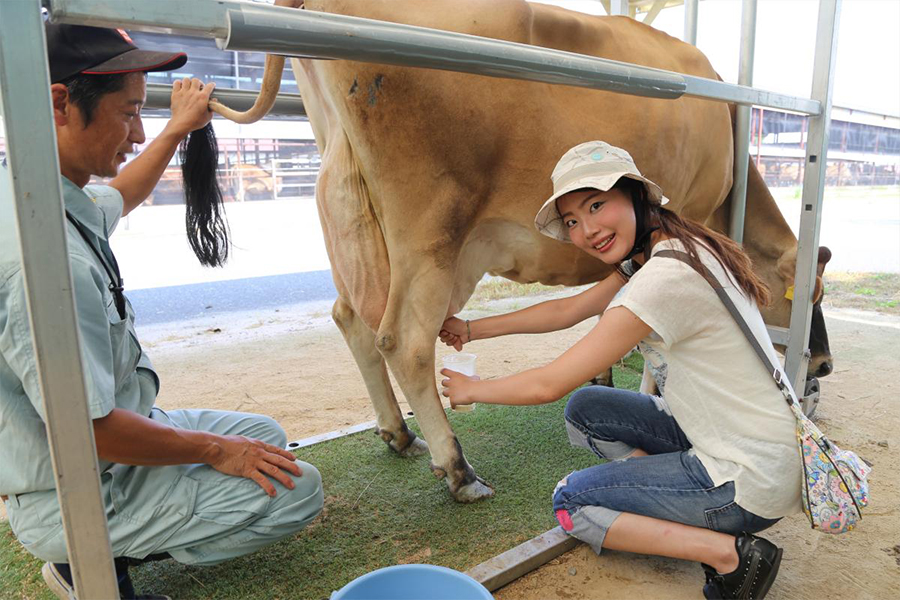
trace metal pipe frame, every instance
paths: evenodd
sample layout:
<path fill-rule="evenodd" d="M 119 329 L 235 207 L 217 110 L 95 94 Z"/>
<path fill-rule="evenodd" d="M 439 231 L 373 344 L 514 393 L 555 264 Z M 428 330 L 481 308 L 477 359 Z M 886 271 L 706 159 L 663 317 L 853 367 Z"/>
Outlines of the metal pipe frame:
<path fill-rule="evenodd" d="M 589 88 L 658 98 L 675 99 L 682 95 L 789 110 L 806 114 L 819 114 L 821 107 L 817 101 L 738 86 L 717 81 L 588 56 L 468 35 L 339 15 L 264 5 L 223 1 L 197 0 L 185 4 L 185 12 L 174 15 L 160 9 L 156 3 L 139 0 L 44 0 L 49 6 L 52 21 L 129 28 L 148 31 L 178 31 L 185 34 L 217 38 L 221 48 L 228 50 L 277 53 L 292 56 L 310 56 L 439 69 Z"/>
<path fill-rule="evenodd" d="M 608 15 L 613 16 L 629 16 L 629 0 L 609 0 L 610 6 L 608 11 Z"/>
<path fill-rule="evenodd" d="M 696 46 L 698 25 L 698 14 L 699 0 L 684 0 L 684 34 L 683 41 L 692 45 Z"/>
<path fill-rule="evenodd" d="M 803 393 L 809 355 L 807 347 L 810 331 L 811 313 L 810 306 L 815 288 L 817 260 L 827 156 L 834 75 L 836 60 L 838 26 L 842 0 L 820 0 L 818 18 L 812 89 L 812 97 L 822 104 L 823 114 L 809 119 L 806 162 L 802 190 L 802 205 L 791 319 L 791 334 L 785 356 L 785 371 L 795 390 Z M 810 412 L 814 406 L 804 406 L 804 411 Z"/>
<path fill-rule="evenodd" d="M 211 96 L 235 110 L 244 111 L 251 107 L 259 95 L 258 91 L 217 87 Z M 306 111 L 300 94 L 284 93 L 279 93 L 273 107 L 269 114 L 277 115 L 306 116 Z M 147 97 L 144 107 L 152 109 L 166 109 L 170 108 L 172 86 L 168 84 L 151 84 L 147 84 Z"/>
<path fill-rule="evenodd" d="M 98 464 L 86 392 L 67 243 L 59 165 L 51 99 L 49 70 L 40 5 L 36 0 L 3 0 L 0 4 L 0 22 L 4 28 L 0 41 L 0 100 L 5 118 L 8 159 L 30 326 L 51 457 L 75 591 L 78 598 L 119 598 L 101 489 Z"/>
<path fill-rule="evenodd" d="M 814 253 L 818 240 L 836 41 L 836 23 L 841 0 L 820 0 L 812 99 L 798 98 L 715 82 L 583 56 L 542 49 L 523 60 L 521 45 L 352 18 L 221 0 L 198 0 L 181 4 L 178 15 L 165 14 L 156 3 L 139 0 L 42 0 L 54 21 L 221 38 L 236 38 L 235 22 L 246 29 L 262 26 L 269 39 L 240 48 L 226 44 L 228 49 L 281 51 L 289 47 L 293 54 L 360 60 L 365 52 L 383 53 L 370 62 L 423 66 L 634 93 L 676 98 L 685 95 L 791 110 L 817 116 L 811 118 L 794 297 L 811 299 L 816 263 Z M 116 589 L 85 392 L 62 212 L 60 179 L 46 177 L 47 168 L 59 170 L 52 123 L 44 36 L 37 0 L 5 0 L 0 3 L 0 18 L 9 34 L 0 37 L 0 103 L 7 118 L 7 134 L 30 315 L 60 499 L 77 594 L 81 597 L 116 597 Z M 794 302 L 786 370 L 798 390 L 805 372 L 804 348 L 809 334 L 809 302 Z M 409 42 L 416 38 L 449 44 L 441 53 Z M 413 56 L 390 55 L 389 47 L 399 47 Z M 100 568 L 78 570 L 90 560 Z M 346 56 L 340 49 L 343 43 L 353 47 Z M 479 59 L 473 55 L 485 49 L 492 51 Z M 321 43 L 303 44 L 318 34 Z M 79 506 L 78 519 L 72 518 L 75 504 Z M 378 38 L 385 31 L 390 41 Z"/>
<path fill-rule="evenodd" d="M 743 241 L 745 218 L 747 182 L 749 159 L 750 127 L 752 106 L 738 104 L 736 108 L 735 123 L 733 185 L 730 195 L 730 204 L 731 210 L 729 230 L 729 236 L 741 245 Z M 755 49 L 757 0 L 743 0 L 742 7 L 741 36 L 741 46 L 739 62 L 739 85 L 752 86 Z"/>

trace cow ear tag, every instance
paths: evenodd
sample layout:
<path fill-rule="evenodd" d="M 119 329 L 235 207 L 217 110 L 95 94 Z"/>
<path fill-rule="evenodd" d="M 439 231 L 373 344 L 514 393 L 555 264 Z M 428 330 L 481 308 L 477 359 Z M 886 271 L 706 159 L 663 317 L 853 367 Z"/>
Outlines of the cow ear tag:
<path fill-rule="evenodd" d="M 794 298 L 794 285 L 792 285 L 787 288 L 784 297 L 785 298 L 792 301 Z"/>

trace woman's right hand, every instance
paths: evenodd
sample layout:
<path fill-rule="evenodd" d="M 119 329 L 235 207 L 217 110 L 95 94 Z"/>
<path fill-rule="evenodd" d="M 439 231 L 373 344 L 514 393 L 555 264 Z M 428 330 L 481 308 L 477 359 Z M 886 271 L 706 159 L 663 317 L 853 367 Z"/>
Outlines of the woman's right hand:
<path fill-rule="evenodd" d="M 453 347 L 458 351 L 462 350 L 464 344 L 470 341 L 469 336 L 469 330 L 465 321 L 455 317 L 450 317 L 444 321 L 439 334 L 440 340 L 447 345 Z"/>

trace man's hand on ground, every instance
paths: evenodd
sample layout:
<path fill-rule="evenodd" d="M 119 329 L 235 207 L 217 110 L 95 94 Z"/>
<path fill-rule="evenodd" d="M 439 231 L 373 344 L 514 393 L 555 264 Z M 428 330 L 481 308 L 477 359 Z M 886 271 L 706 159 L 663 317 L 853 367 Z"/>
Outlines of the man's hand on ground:
<path fill-rule="evenodd" d="M 277 492 L 269 477 L 273 478 L 289 489 L 296 487 L 288 472 L 298 477 L 303 472 L 294 461 L 296 457 L 288 451 L 255 439 L 242 436 L 218 436 L 216 441 L 219 451 L 216 457 L 209 461 L 210 466 L 223 473 L 234 476 L 244 477 L 252 480 L 262 487 L 268 495 L 274 497 Z"/>

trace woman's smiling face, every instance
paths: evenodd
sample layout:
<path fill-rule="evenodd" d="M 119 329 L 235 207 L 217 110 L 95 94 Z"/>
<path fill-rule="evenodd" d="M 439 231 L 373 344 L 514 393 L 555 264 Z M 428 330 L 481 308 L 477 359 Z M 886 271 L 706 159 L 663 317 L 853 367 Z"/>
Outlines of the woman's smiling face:
<path fill-rule="evenodd" d="M 556 204 L 564 225 L 572 242 L 587 253 L 608 264 L 614 264 L 624 260 L 634 245 L 636 232 L 635 215 L 631 198 L 622 190 L 615 188 L 606 191 L 587 189 L 573 191 L 557 199 Z"/>

